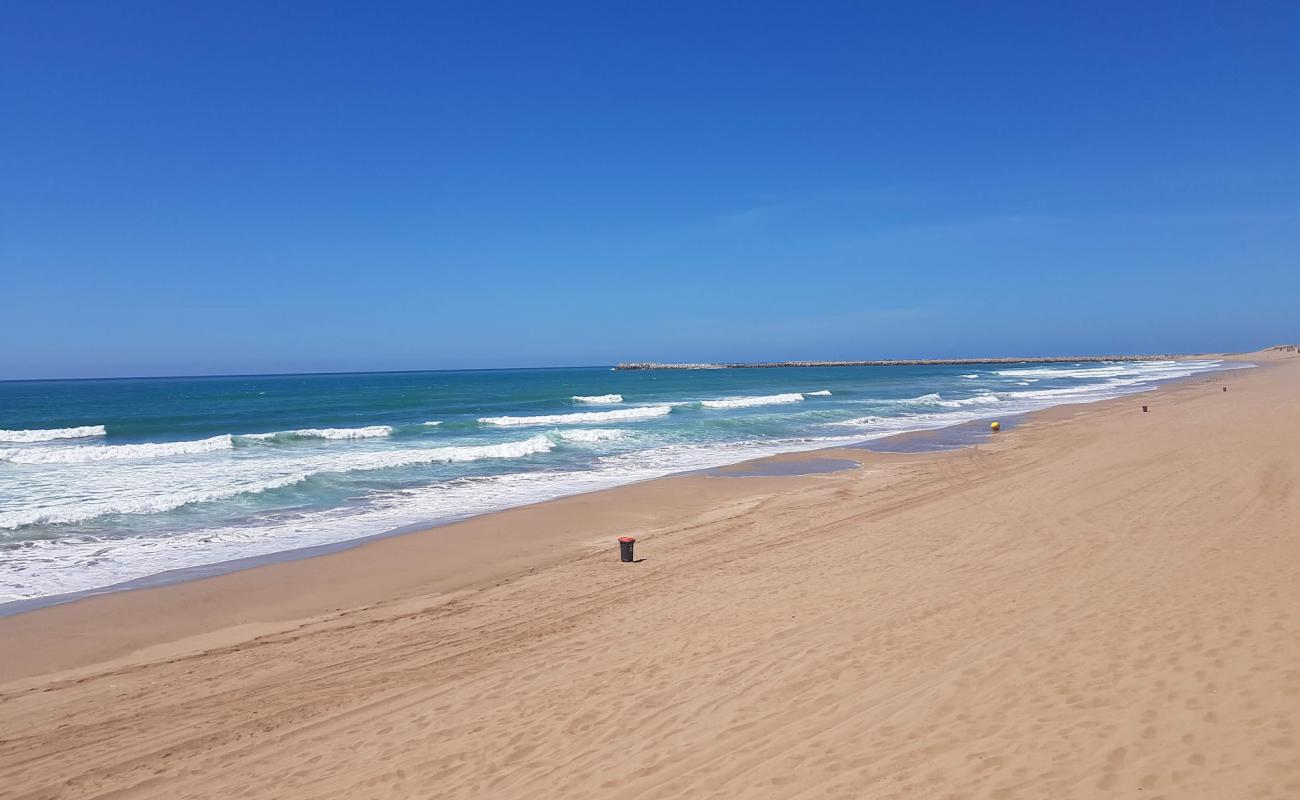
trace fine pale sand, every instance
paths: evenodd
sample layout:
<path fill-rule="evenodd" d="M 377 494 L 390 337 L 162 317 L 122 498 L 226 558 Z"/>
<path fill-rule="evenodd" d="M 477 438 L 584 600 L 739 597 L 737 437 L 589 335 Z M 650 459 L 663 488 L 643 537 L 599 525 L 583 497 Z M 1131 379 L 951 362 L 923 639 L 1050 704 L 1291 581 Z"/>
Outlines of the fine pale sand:
<path fill-rule="evenodd" d="M 498 514 L 424 533 L 381 540 L 344 552 L 162 588 L 120 593 L 0 619 L 0 796 L 7 798 L 670 798 L 1300 798 L 1300 356 L 1266 352 L 1250 359 L 1266 368 L 1204 376 L 1139 396 L 1045 413 L 975 448 L 924 456 L 828 451 L 863 463 L 859 470 L 794 478 L 677 477 Z M 641 564 L 618 563 L 613 539 L 636 534 Z"/>

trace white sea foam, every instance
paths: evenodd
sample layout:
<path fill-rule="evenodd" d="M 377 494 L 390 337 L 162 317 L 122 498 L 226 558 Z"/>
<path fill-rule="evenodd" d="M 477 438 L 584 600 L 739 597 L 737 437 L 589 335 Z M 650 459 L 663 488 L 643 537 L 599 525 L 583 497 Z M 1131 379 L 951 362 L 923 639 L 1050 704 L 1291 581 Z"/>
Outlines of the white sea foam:
<path fill-rule="evenodd" d="M 300 429 L 290 432 L 293 436 L 301 438 L 315 438 L 336 440 L 345 439 L 385 437 L 391 435 L 393 430 L 391 426 L 383 425 L 349 428 Z"/>
<path fill-rule="evenodd" d="M 1008 400 L 1048 400 L 1059 401 L 1074 398 L 1105 399 L 1122 393 L 1117 391 L 1123 384 L 1109 382 L 1054 389 L 1027 390 L 999 392 L 1000 396 Z"/>
<path fill-rule="evenodd" d="M 101 425 L 51 429 L 13 430 L 0 430 L 0 441 L 19 443 L 28 443 L 68 439 L 104 436 L 106 432 L 105 426 Z"/>
<path fill-rule="evenodd" d="M 1000 402 L 1000 398 L 992 393 L 985 393 L 966 398 L 956 399 L 945 399 L 938 393 L 929 393 L 918 397 L 898 399 L 887 401 L 894 404 L 915 405 L 956 409 L 968 406 L 990 404 Z"/>
<path fill-rule="evenodd" d="M 964 410 L 924 412 L 897 416 L 868 416 L 825 424 L 829 428 L 859 428 L 863 431 L 857 438 L 861 440 L 872 440 L 900 433 L 945 428 L 984 418 L 990 414 L 985 410 L 972 408 Z"/>
<path fill-rule="evenodd" d="M 1066 403 L 1089 403 L 1112 398 L 1131 392 L 1150 390 L 1156 381 L 1188 376 L 1206 370 L 1220 368 L 1222 362 L 1133 362 L 1120 375 L 1108 371 L 1097 381 L 1063 388 L 1030 390 L 987 392 L 962 399 L 946 399 L 937 393 L 890 401 L 892 403 L 953 410 L 916 413 L 885 417 L 873 416 L 826 423 L 827 427 L 843 426 L 868 428 L 874 433 L 937 428 L 988 417 L 995 413 L 999 415 L 1021 413 Z M 1029 378 L 1025 381 L 1015 381 L 1019 385 L 1027 385 L 1038 378 Z"/>
<path fill-rule="evenodd" d="M 979 374 L 965 374 L 961 375 L 962 378 L 971 379 L 979 378 Z"/>
<path fill-rule="evenodd" d="M 706 408 L 722 409 L 798 403 L 804 401 L 804 395 L 800 393 L 787 393 L 766 396 L 736 397 L 700 401 L 700 405 Z"/>
<path fill-rule="evenodd" d="M 994 404 L 1002 401 L 998 396 L 991 394 L 985 394 L 961 399 L 940 401 L 939 405 L 950 408 L 960 408 L 979 405 Z"/>
<path fill-rule="evenodd" d="M 578 429 L 554 431 L 552 435 L 566 441 L 585 443 L 592 443 L 618 440 L 623 438 L 626 432 L 619 429 L 601 429 Z"/>
<path fill-rule="evenodd" d="M 902 404 L 937 405 L 942 402 L 942 398 L 940 394 L 936 393 L 928 393 L 917 397 L 896 399 L 887 402 Z"/>
<path fill-rule="evenodd" d="M 410 489 L 371 492 L 362 507 L 337 507 L 300 514 L 294 513 L 260 519 L 258 524 L 194 528 L 153 535 L 88 540 L 71 538 L 31 540 L 26 546 L 6 553 L 6 560 L 0 562 L 0 601 L 44 596 L 101 587 L 166 571 L 346 540 L 415 523 L 443 521 L 644 480 L 686 470 L 701 469 L 769 455 L 857 441 L 860 435 L 738 442 L 716 445 L 674 445 L 601 459 L 596 470 L 528 472 L 457 478 Z"/>
<path fill-rule="evenodd" d="M 299 483 L 307 478 L 307 474 L 296 474 L 265 480 L 238 484 L 215 489 L 180 491 L 161 496 L 124 497 L 102 502 L 87 502 L 9 512 L 0 512 L 0 529 L 12 529 L 32 525 L 77 523 L 113 514 L 146 514 L 167 512 L 191 504 L 226 499 L 240 495 L 255 494 Z"/>
<path fill-rule="evenodd" d="M 822 396 L 832 396 L 832 392 L 828 390 L 820 390 L 817 391 L 805 393 L 805 397 Z"/>
<path fill-rule="evenodd" d="M 620 394 L 607 394 L 596 396 L 574 396 L 571 398 L 574 402 L 588 404 L 616 404 L 624 402 L 624 397 Z"/>
<path fill-rule="evenodd" d="M 412 448 L 375 452 L 353 453 L 323 463 L 317 472 L 345 472 L 374 470 L 430 463 L 445 463 L 475 461 L 492 458 L 518 458 L 547 452 L 554 448 L 554 443 L 547 437 L 539 435 L 525 440 L 487 445 L 465 445 L 430 448 Z"/>
<path fill-rule="evenodd" d="M 384 425 L 353 428 L 332 428 L 318 429 L 314 428 L 262 433 L 244 434 L 236 436 L 236 440 L 281 441 L 289 441 L 300 439 L 348 440 L 352 439 L 388 437 L 393 431 L 393 427 Z"/>
<path fill-rule="evenodd" d="M 1001 376 L 1022 378 L 1029 377 L 1072 378 L 1082 379 L 1111 377 L 1124 374 L 1127 368 L 1123 365 L 1103 365 L 1094 367 L 1073 368 L 1059 367 L 1043 367 L 1000 370 L 994 370 L 994 374 Z"/>
<path fill-rule="evenodd" d="M 50 499 L 38 505 L 9 509 L 0 504 L 0 529 L 13 529 L 27 525 L 83 522 L 110 514 L 142 514 L 169 511 L 190 504 L 230 498 L 289 486 L 322 474 L 380 470 L 424 464 L 465 462 L 489 459 L 515 459 L 548 452 L 556 446 L 550 438 L 540 435 L 524 440 L 486 445 L 468 445 L 431 448 L 411 448 L 374 452 L 319 453 L 309 458 L 282 458 L 244 462 L 237 468 L 178 471 L 178 466 L 164 462 L 141 467 L 136 481 L 124 484 L 125 477 L 113 478 L 115 473 L 103 471 L 81 475 L 87 487 L 112 487 L 112 491 L 94 491 L 72 499 L 51 484 Z M 200 489 L 192 488 L 197 479 L 210 485 Z M 112 500 L 98 499 L 111 494 Z"/>
<path fill-rule="evenodd" d="M 87 445 L 67 447 L 39 447 L 0 449 L 0 461 L 21 464 L 69 464 L 122 459 L 147 459 L 183 455 L 191 455 L 231 449 L 233 444 L 231 435 L 219 435 L 204 440 L 137 444 L 109 445 Z"/>
<path fill-rule="evenodd" d="M 882 424 L 891 419 L 900 419 L 873 415 L 861 417 L 846 420 L 824 423 L 825 427 L 842 426 L 873 426 Z"/>
<path fill-rule="evenodd" d="M 430 427 L 442 425 L 442 421 L 438 420 L 432 420 L 430 421 L 426 421 L 422 423 L 425 426 L 430 426 Z"/>
<path fill-rule="evenodd" d="M 672 412 L 671 406 L 665 405 L 643 406 L 608 411 L 530 416 L 507 416 L 479 418 L 478 423 L 495 426 L 565 425 L 572 424 L 596 424 L 614 421 L 635 421 L 664 416 Z"/>

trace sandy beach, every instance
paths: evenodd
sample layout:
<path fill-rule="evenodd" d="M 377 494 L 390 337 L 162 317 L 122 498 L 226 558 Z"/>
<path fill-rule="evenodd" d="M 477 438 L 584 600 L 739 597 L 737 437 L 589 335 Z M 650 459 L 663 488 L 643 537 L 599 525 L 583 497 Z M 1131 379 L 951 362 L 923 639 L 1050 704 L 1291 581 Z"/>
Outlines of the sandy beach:
<path fill-rule="evenodd" d="M 1040 412 L 980 445 L 943 453 L 901 454 L 844 449 L 782 458 L 848 458 L 861 468 L 799 477 L 673 477 L 508 511 L 324 555 L 163 587 L 105 595 L 0 619 L 0 797 L 9 798 L 1033 798 L 1295 798 L 1300 790 L 1300 355 L 1270 351 L 1244 357 L 1262 368 L 1198 376 L 1140 395 Z M 614 539 L 636 535 L 639 564 L 618 563 Z"/>

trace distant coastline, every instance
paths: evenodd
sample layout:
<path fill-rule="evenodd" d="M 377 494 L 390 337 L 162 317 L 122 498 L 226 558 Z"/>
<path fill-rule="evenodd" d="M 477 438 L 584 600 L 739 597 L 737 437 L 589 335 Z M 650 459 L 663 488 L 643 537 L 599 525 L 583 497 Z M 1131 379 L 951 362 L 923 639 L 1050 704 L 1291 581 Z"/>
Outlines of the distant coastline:
<path fill-rule="evenodd" d="M 1178 358 L 1183 356 L 1170 354 L 1149 354 L 1145 355 L 1103 355 L 1060 357 L 980 358 L 956 359 L 903 359 L 840 361 L 791 361 L 769 362 L 693 363 L 621 362 L 614 369 L 623 371 L 685 369 L 738 369 L 808 367 L 913 366 L 940 366 L 1032 363 L 1036 364 L 1125 361 L 1130 362 Z"/>

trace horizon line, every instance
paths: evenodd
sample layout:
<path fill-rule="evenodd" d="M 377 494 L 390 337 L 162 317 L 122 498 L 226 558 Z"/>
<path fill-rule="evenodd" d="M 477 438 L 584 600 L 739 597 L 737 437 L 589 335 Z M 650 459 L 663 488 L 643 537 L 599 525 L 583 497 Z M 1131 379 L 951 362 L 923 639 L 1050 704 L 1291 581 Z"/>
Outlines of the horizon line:
<path fill-rule="evenodd" d="M 267 372 L 115 376 L 39 378 L 0 378 L 0 384 L 89 381 L 106 381 L 188 379 L 304 377 L 336 375 L 364 375 L 477 372 L 528 370 L 548 370 L 614 368 L 623 363 L 679 363 L 722 364 L 743 362 L 618 362 L 611 364 L 568 365 L 539 367 L 514 366 L 504 367 L 409 369 L 387 370 L 331 370 L 296 372 Z M 1046 358 L 1059 358 L 1067 360 L 1074 358 L 1125 357 L 1157 357 L 1209 355 L 1214 353 L 1199 353 L 1146 354 L 1132 353 L 1112 353 L 1105 356 L 1072 354 L 1060 356 L 987 356 L 957 359 L 931 358 L 871 359 L 875 361 L 963 361 L 976 362 L 982 359 L 1001 359 L 1013 361 Z M 787 360 L 779 362 L 765 362 L 773 364 L 787 364 L 803 360 Z M 851 360 L 830 360 L 826 363 L 845 363 Z M 764 362 L 748 362 L 756 365 Z M 1242 351 L 1234 355 L 1250 351 Z"/>

